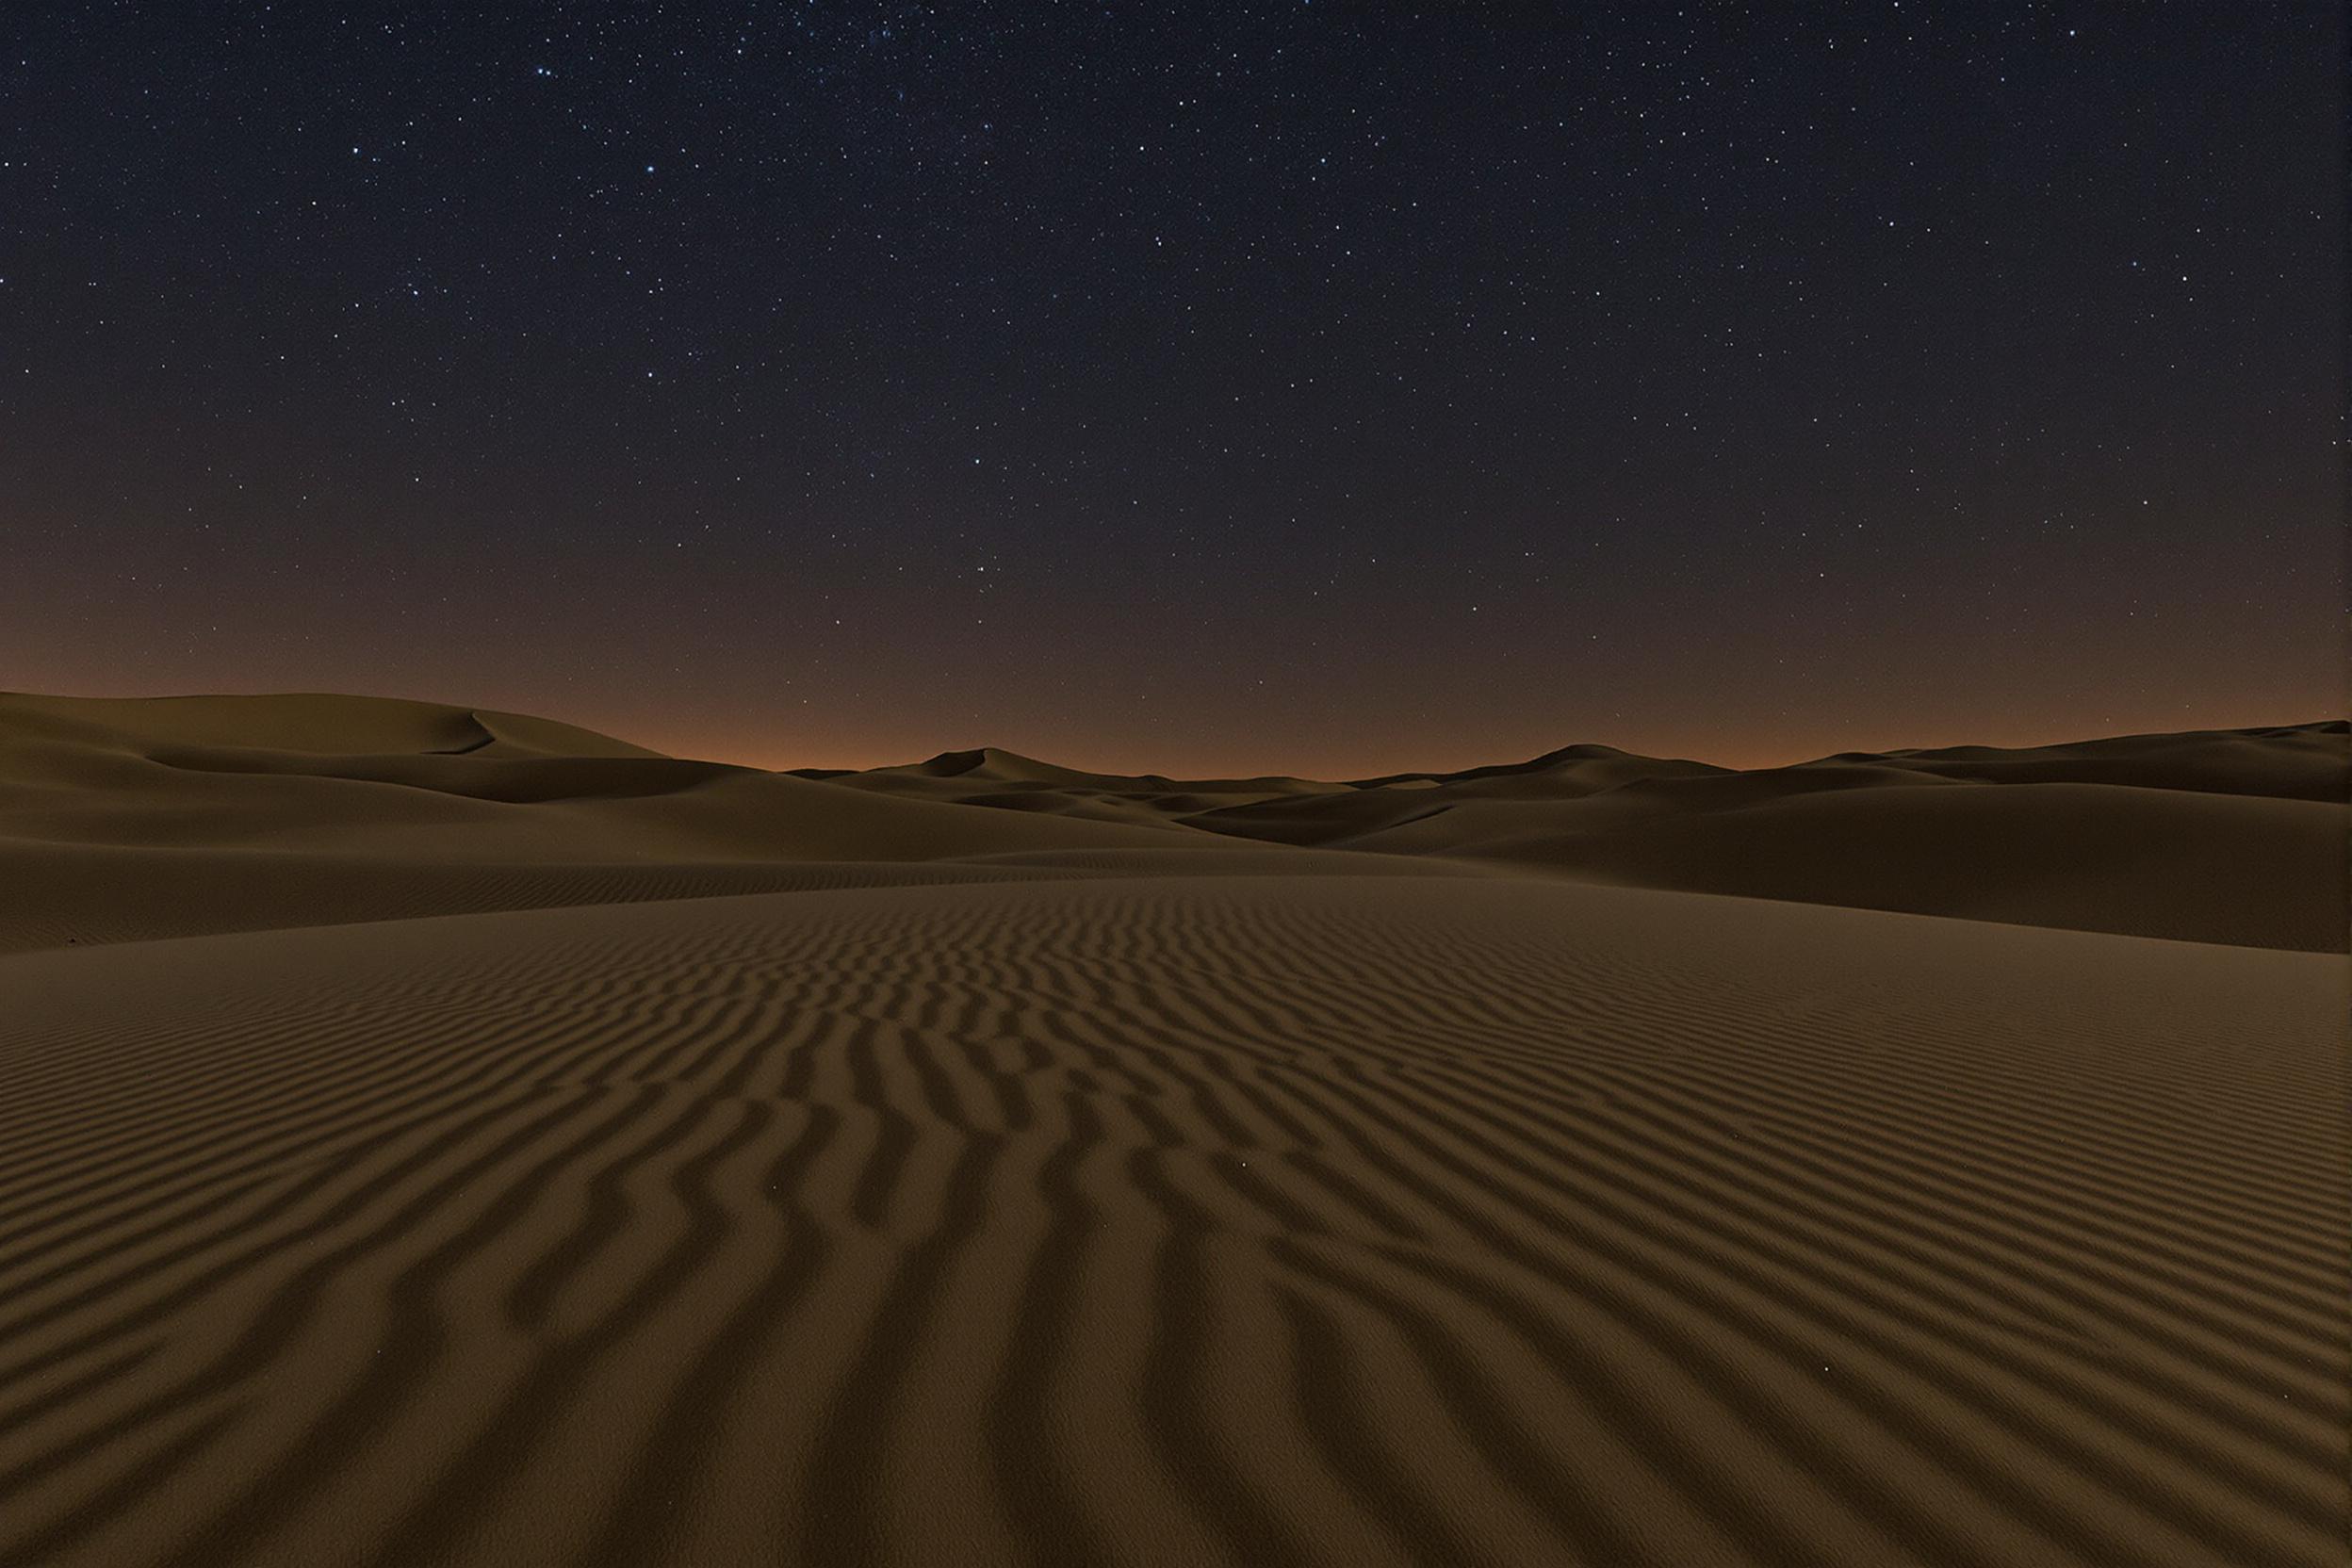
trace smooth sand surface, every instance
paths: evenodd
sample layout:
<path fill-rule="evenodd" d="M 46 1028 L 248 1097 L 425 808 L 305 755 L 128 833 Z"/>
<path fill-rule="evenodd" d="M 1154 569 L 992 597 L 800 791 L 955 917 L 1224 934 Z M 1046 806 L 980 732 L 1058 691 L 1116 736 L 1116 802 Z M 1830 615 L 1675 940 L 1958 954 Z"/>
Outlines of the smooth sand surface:
<path fill-rule="evenodd" d="M 2120 782 L 2117 742 L 2018 772 L 2019 753 L 1916 753 L 1808 765 L 1828 787 L 1611 755 L 1380 782 L 1117 780 L 992 752 L 891 785 L 681 763 L 544 720 L 339 698 L 0 702 L 0 1564 L 863 1564 L 2323 1565 L 2344 1558 L 2352 1234 L 2346 962 L 2240 886 L 2341 886 L 2343 735 L 2326 728 L 2139 741 L 2152 782 Z M 1320 803 L 1371 827 L 1303 846 L 1203 828 L 1194 817 Z M 2188 941 L 2112 933 L 2136 902 L 2192 907 L 2197 878 L 2227 912 Z M 2337 837 L 2316 869 L 2271 860 L 2303 830 L 2246 823 L 2286 804 L 2328 813 Z M 1970 902 L 1977 919 L 1831 906 L 1936 874 L 1920 903 Z M 1069 792 L 1086 810 L 975 807 L 953 781 L 979 794 Z M 1617 825 L 1528 826 L 1527 811 L 1580 806 Z M 1741 897 L 1674 886 L 1728 861 Z M 1445 799 L 1443 817 L 1391 815 L 1391 793 Z M 1606 865 L 1561 851 L 1668 838 Z M 1811 801 L 1876 802 L 1865 815 L 1804 817 Z M 2143 865 L 2143 833 L 2192 841 Z"/>

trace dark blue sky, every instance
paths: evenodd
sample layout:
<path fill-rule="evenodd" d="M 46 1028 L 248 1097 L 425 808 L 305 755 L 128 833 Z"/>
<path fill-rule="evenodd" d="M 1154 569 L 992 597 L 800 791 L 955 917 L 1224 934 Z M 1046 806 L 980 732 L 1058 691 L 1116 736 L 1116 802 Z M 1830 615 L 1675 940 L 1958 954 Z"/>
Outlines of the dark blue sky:
<path fill-rule="evenodd" d="M 985 742 L 1107 767 L 1350 772 L 1494 760 L 1583 739 L 1742 762 L 1870 746 L 2286 721 L 2342 711 L 2343 35 L 2334 4 L 1385 7 L 738 4 L 9 4 L 0 38 L 0 686 L 90 692 L 346 688 L 543 710 L 676 748 L 777 763 L 874 762 Z"/>

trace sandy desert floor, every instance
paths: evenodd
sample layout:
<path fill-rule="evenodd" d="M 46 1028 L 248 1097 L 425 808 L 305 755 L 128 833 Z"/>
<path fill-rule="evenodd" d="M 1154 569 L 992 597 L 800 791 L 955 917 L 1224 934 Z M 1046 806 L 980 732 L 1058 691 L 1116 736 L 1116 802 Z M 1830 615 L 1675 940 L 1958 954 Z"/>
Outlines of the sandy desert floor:
<path fill-rule="evenodd" d="M 792 777 L 663 758 L 549 721 L 356 698 L 0 700 L 0 1563 L 69 1565 L 846 1564 L 2329 1565 L 2345 1549 L 2351 1245 L 2343 725 L 1857 758 L 1744 774 L 1585 747 L 1507 768 L 1369 781 L 1118 779 L 981 751 L 860 775 Z"/>

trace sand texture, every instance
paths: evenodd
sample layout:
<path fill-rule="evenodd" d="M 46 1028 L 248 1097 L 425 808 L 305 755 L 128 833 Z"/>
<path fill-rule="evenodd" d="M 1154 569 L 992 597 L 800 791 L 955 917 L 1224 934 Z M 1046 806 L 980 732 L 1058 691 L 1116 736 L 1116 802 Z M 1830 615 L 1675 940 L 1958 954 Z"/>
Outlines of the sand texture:
<path fill-rule="evenodd" d="M 797 777 L 677 760 L 543 719 L 334 696 L 116 702 L 0 695 L 0 1564 L 90 1568 L 486 1564 L 1481 1564 L 2317 1568 L 2344 1560 L 2352 1239 L 2343 725 L 1836 759 L 1756 774 L 1578 747 L 1520 766 L 1351 782 L 1119 778 L 984 750 L 865 774 Z"/>

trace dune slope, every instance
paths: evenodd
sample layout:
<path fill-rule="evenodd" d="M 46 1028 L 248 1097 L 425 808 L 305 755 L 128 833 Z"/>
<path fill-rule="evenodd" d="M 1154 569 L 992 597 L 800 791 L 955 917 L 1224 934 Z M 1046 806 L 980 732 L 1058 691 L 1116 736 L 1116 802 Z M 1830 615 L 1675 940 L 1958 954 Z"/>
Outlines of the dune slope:
<path fill-rule="evenodd" d="M 119 700 L 0 695 L 0 952 L 264 927 L 884 881 L 937 882 L 972 875 L 956 863 L 972 858 L 1164 849 L 1175 835 L 1168 825 L 974 811 L 722 764 L 674 759 L 549 720 L 388 699 L 302 695 Z"/>
<path fill-rule="evenodd" d="M 1160 820 L 1255 842 L 1478 860 L 1535 873 L 1642 886 L 2297 951 L 2344 952 L 2352 819 L 2352 741 L 2343 721 L 2256 729 L 2132 736 L 2021 750 L 1975 747 L 1845 755 L 1790 767 L 1741 772 L 1591 745 L 1569 746 L 1525 762 L 1444 773 L 1405 773 L 1333 786 L 1295 779 L 1190 782 L 1074 773 L 993 751 L 953 754 L 915 767 L 832 776 L 842 785 L 972 805 L 1143 823 Z"/>

